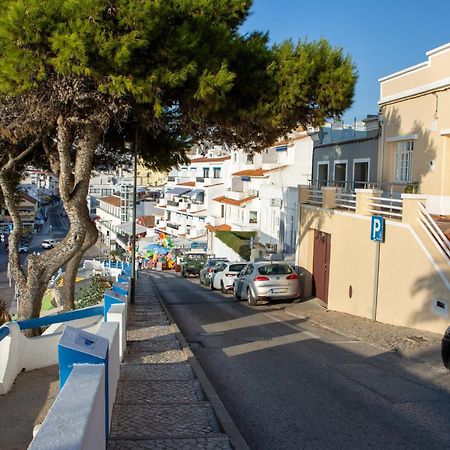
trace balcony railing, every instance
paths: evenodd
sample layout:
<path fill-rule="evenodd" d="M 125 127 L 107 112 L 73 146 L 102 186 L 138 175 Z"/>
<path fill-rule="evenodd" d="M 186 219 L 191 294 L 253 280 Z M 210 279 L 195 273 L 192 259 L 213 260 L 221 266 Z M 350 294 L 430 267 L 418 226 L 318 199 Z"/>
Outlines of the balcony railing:
<path fill-rule="evenodd" d="M 176 207 L 178 207 L 180 202 L 180 201 L 171 200 L 167 200 L 167 206 Z"/>

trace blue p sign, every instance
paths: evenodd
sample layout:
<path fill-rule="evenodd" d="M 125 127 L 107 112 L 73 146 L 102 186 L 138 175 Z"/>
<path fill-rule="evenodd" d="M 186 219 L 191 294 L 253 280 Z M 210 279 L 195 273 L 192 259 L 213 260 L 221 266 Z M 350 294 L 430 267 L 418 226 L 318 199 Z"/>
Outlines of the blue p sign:
<path fill-rule="evenodd" d="M 372 216 L 371 227 L 371 240 L 378 242 L 384 242 L 384 218 L 381 216 Z"/>

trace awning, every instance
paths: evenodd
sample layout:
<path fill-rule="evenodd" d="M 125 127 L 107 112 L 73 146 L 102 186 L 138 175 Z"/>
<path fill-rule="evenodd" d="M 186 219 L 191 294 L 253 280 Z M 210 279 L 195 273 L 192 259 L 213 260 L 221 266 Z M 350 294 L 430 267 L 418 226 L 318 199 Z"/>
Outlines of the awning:
<path fill-rule="evenodd" d="M 193 189 L 182 187 L 176 187 L 174 188 L 170 189 L 166 192 L 169 194 L 176 195 L 182 195 L 187 193 L 191 191 Z"/>
<path fill-rule="evenodd" d="M 183 196 L 193 198 L 191 197 L 195 197 L 199 196 L 204 193 L 204 190 L 202 189 L 194 189 L 194 190 L 188 193 L 183 195 Z"/>
<path fill-rule="evenodd" d="M 129 235 L 133 234 L 132 233 L 132 222 L 130 221 L 131 222 L 126 222 L 120 225 L 116 226 L 117 229 Z M 140 234 L 146 232 L 146 228 L 138 224 L 136 224 L 136 234 Z"/>

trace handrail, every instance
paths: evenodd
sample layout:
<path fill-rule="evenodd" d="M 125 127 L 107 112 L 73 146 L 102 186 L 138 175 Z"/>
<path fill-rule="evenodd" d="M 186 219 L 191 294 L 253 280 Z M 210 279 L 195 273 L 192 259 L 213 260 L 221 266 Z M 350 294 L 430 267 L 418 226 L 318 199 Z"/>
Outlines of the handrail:
<path fill-rule="evenodd" d="M 1 326 L 0 329 L 0 342 L 7 336 L 9 335 L 9 328 L 5 326 Z"/>
<path fill-rule="evenodd" d="M 419 217 L 427 230 L 432 237 L 440 246 L 444 251 L 448 258 L 450 258 L 450 242 L 449 240 L 442 231 L 437 225 L 434 220 L 426 210 L 421 202 L 419 205 Z"/>
<path fill-rule="evenodd" d="M 19 326 L 20 330 L 24 330 L 29 329 L 42 327 L 57 323 L 61 323 L 99 315 L 103 316 L 104 312 L 104 306 L 103 305 L 99 306 L 95 306 L 63 313 L 50 315 L 34 319 L 30 319 L 17 322 Z"/>

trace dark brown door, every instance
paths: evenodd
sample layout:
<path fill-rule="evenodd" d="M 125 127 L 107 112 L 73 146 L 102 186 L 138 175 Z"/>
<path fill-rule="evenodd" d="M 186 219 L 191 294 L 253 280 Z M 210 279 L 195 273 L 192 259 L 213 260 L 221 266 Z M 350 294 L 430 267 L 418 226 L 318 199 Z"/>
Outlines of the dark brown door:
<path fill-rule="evenodd" d="M 328 295 L 329 275 L 331 244 L 331 234 L 325 233 L 315 230 L 314 241 L 313 268 L 313 278 L 315 293 L 316 297 L 328 304 Z"/>

